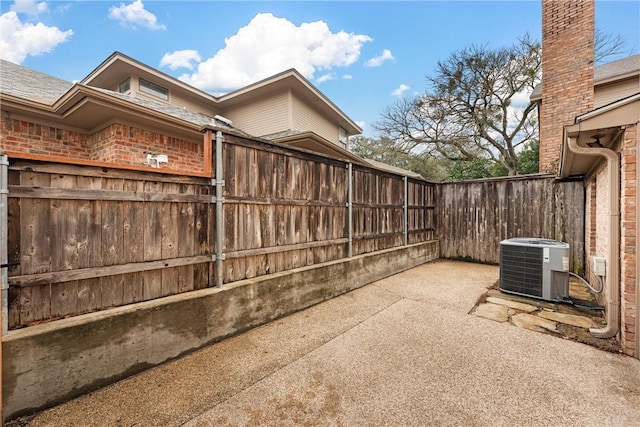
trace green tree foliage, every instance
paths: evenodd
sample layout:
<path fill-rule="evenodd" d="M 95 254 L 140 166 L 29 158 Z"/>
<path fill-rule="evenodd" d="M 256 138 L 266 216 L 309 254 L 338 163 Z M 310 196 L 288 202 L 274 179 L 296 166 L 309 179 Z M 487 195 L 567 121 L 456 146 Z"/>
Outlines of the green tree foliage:
<path fill-rule="evenodd" d="M 380 121 L 374 125 L 388 139 L 394 141 L 395 147 L 406 153 L 418 153 L 425 158 L 429 157 L 452 162 L 461 161 L 466 163 L 470 176 L 502 166 L 510 176 L 518 173 L 518 152 L 530 142 L 538 138 L 537 110 L 528 100 L 528 95 L 540 80 L 541 65 L 540 44 L 526 36 L 510 47 L 490 49 L 485 46 L 473 46 L 454 52 L 445 60 L 439 62 L 433 75 L 427 77 L 428 89 L 424 94 L 410 98 L 404 98 L 385 110 Z M 458 165 L 451 170 L 461 169 Z"/>

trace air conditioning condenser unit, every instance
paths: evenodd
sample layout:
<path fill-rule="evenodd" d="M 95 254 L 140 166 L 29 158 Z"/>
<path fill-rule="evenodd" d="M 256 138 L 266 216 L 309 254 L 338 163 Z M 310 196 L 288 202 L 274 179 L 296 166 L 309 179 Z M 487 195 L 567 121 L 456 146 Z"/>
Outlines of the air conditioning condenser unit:
<path fill-rule="evenodd" d="M 551 301 L 563 301 L 569 297 L 569 244 L 554 240 L 539 238 L 511 238 L 500 242 L 500 290 L 504 292 Z"/>

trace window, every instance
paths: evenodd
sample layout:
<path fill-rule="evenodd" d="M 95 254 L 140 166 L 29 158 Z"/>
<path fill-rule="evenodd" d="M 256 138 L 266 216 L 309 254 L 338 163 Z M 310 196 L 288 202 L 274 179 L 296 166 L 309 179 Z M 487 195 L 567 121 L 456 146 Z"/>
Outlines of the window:
<path fill-rule="evenodd" d="M 348 149 L 348 136 L 347 132 L 344 128 L 340 127 L 339 128 L 339 144 L 342 148 L 347 149 Z"/>
<path fill-rule="evenodd" d="M 130 90 L 130 78 L 128 77 L 120 83 L 118 87 L 118 91 L 121 93 L 128 93 Z"/>
<path fill-rule="evenodd" d="M 142 79 L 140 79 L 139 82 L 140 91 L 156 97 L 161 99 L 168 100 L 168 89 L 150 82 Z"/>

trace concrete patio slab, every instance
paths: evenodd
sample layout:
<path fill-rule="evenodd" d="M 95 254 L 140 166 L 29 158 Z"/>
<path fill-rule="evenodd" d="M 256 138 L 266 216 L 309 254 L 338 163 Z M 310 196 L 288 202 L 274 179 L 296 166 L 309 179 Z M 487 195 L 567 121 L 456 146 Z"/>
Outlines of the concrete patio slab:
<path fill-rule="evenodd" d="M 615 426 L 640 425 L 640 361 L 546 334 L 537 333 L 467 314 L 477 301 L 497 279 L 498 267 L 447 261 L 435 261 L 380 281 L 217 344 L 42 413 L 24 422 L 34 426 L 91 425 L 155 425 L 176 426 L 275 425 L 282 426 L 305 425 L 604 425 Z"/>

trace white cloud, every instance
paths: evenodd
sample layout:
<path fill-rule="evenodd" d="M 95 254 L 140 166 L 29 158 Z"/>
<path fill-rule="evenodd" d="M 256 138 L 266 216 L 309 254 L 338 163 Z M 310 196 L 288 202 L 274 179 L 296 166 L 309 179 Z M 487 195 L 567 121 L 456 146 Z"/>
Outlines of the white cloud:
<path fill-rule="evenodd" d="M 34 56 L 50 52 L 57 45 L 66 41 L 74 34 L 72 30 L 62 31 L 56 27 L 49 27 L 40 22 L 36 24 L 21 22 L 15 11 L 10 11 L 0 15 L 0 57 L 11 62 L 21 64 L 29 55 Z"/>
<path fill-rule="evenodd" d="M 409 86 L 404 84 L 399 84 L 401 85 L 390 94 L 397 97 L 401 97 L 404 93 L 405 92 L 411 88 Z"/>
<path fill-rule="evenodd" d="M 364 130 L 366 125 L 366 122 L 364 121 L 355 121 L 355 122 L 360 128 Z"/>
<path fill-rule="evenodd" d="M 132 3 L 127 5 L 121 3 L 119 7 L 113 6 L 109 8 L 109 18 L 119 21 L 123 26 L 129 26 L 134 28 L 141 27 L 152 29 L 167 29 L 164 25 L 158 23 L 157 18 L 154 14 L 145 9 L 142 0 L 136 0 Z"/>
<path fill-rule="evenodd" d="M 370 59 L 366 61 L 364 65 L 367 67 L 378 67 L 388 60 L 393 60 L 394 58 L 391 51 L 389 49 L 385 49 L 381 54 Z"/>
<path fill-rule="evenodd" d="M 47 9 L 47 4 L 44 2 L 37 2 L 34 0 L 15 0 L 13 5 L 10 8 L 10 10 L 19 13 L 24 13 L 30 15 L 37 15 L 46 11 Z"/>
<path fill-rule="evenodd" d="M 178 68 L 186 68 L 192 70 L 195 63 L 201 61 L 201 57 L 197 51 L 188 49 L 190 50 L 183 50 L 166 53 L 162 58 L 160 63 L 160 67 L 167 66 L 171 69 L 174 70 Z"/>
<path fill-rule="evenodd" d="M 516 94 L 511 98 L 511 106 L 514 107 L 525 107 L 529 105 L 530 103 L 530 97 L 532 90 L 528 88 Z"/>
<path fill-rule="evenodd" d="M 322 83 L 326 81 L 333 80 L 336 78 L 335 74 L 333 73 L 327 73 L 317 78 L 316 81 L 318 83 Z"/>
<path fill-rule="evenodd" d="M 195 73 L 182 75 L 180 79 L 203 90 L 214 91 L 232 90 L 252 83 L 291 68 L 295 68 L 308 79 L 313 79 L 315 71 L 324 70 L 328 71 L 336 67 L 346 67 L 356 62 L 359 58 L 362 44 L 371 41 L 371 37 L 340 31 L 334 34 L 325 22 L 319 21 L 304 23 L 298 26 L 283 18 L 276 17 L 269 13 L 257 14 L 247 25 L 239 29 L 237 33 L 225 39 L 225 46 L 212 57 L 199 64 Z"/>
<path fill-rule="evenodd" d="M 342 77 L 342 79 L 349 80 L 351 80 L 353 78 L 352 75 L 348 74 L 344 74 Z"/>

